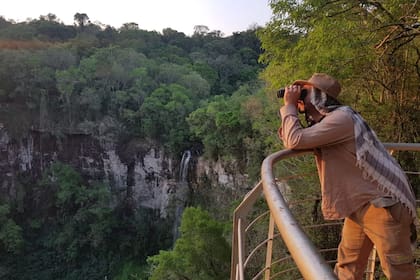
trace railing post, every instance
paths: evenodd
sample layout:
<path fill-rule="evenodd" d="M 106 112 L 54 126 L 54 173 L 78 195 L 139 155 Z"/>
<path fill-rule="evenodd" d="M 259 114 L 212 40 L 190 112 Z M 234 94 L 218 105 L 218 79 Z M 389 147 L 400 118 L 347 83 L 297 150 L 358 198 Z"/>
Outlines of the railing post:
<path fill-rule="evenodd" d="M 233 220 L 233 229 L 232 246 L 231 269 L 231 280 L 244 280 L 244 271 L 245 245 L 245 230 L 247 223 L 246 218 L 248 214 L 252 209 L 255 202 L 261 197 L 262 191 L 262 182 L 259 182 L 245 197 L 241 204 L 235 209 Z"/>
<path fill-rule="evenodd" d="M 371 251 L 368 261 L 368 263 L 366 273 L 366 280 L 374 280 L 375 263 L 376 257 L 376 247 L 374 246 Z"/>
<path fill-rule="evenodd" d="M 267 247 L 266 254 L 266 260 L 265 267 L 264 278 L 265 280 L 269 280 L 270 278 L 271 269 L 272 259 L 273 246 L 274 230 L 275 225 L 273 217 L 270 212 L 269 224 L 268 235 Z"/>

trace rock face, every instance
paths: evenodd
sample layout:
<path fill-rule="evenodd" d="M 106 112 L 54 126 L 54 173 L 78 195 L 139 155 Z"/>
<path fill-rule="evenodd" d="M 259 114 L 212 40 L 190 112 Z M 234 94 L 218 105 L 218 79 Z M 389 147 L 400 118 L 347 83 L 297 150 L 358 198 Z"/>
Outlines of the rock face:
<path fill-rule="evenodd" d="M 176 172 L 173 165 L 173 160 L 165 156 L 163 151 L 150 146 L 145 152 L 144 147 L 129 157 L 129 162 L 124 161 L 118 153 L 118 146 L 108 143 L 104 146 L 97 139 L 86 134 L 73 134 L 60 138 L 37 131 L 31 131 L 26 138 L 18 140 L 11 139 L 5 129 L 0 128 L 0 194 L 10 199 L 14 199 L 16 195 L 16 185 L 20 177 L 24 176 L 34 183 L 41 178 L 43 173 L 54 161 L 60 161 L 70 165 L 80 172 L 87 181 L 102 181 L 108 184 L 114 193 L 125 193 L 130 194 L 136 205 L 160 210 L 164 216 L 169 200 L 171 191 L 176 183 Z"/>
<path fill-rule="evenodd" d="M 210 179 L 211 182 L 227 189 L 234 190 L 242 189 L 246 188 L 247 182 L 247 176 L 237 172 L 237 169 L 234 163 L 229 163 L 218 161 L 210 161 L 203 158 L 199 158 L 197 162 L 196 171 L 198 177 L 204 176 Z"/>
<path fill-rule="evenodd" d="M 160 210 L 161 216 L 167 216 L 170 209 L 171 199 L 187 201 L 187 197 L 179 198 L 182 188 L 182 196 L 189 196 L 188 191 L 185 191 L 185 178 L 180 178 L 180 171 L 181 157 L 174 159 L 165 154 L 164 150 L 152 143 L 133 139 L 126 144 L 105 143 L 88 134 L 70 134 L 60 137 L 54 136 L 47 132 L 32 130 L 24 137 L 18 140 L 11 138 L 5 128 L 0 122 L 0 195 L 11 200 L 16 199 L 19 180 L 23 176 L 33 183 L 41 178 L 43 173 L 53 162 L 58 161 L 68 164 L 80 172 L 87 181 L 101 181 L 107 183 L 117 199 L 131 198 L 134 205 Z M 195 188 L 209 188 L 210 185 L 233 190 L 237 188 L 246 188 L 246 177 L 241 175 L 226 171 L 220 162 L 215 163 L 201 158 L 197 158 L 189 162 L 195 166 L 182 167 L 189 169 L 188 181 L 195 180 Z"/>

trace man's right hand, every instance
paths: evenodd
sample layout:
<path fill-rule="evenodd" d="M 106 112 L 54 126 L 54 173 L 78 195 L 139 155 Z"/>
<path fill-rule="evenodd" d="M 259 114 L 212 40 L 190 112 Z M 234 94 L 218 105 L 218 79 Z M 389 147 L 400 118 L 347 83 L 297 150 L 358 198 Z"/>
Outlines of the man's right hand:
<path fill-rule="evenodd" d="M 287 105 L 294 105 L 296 108 L 300 97 L 301 90 L 301 86 L 299 85 L 292 85 L 285 88 L 284 100 L 284 104 Z"/>

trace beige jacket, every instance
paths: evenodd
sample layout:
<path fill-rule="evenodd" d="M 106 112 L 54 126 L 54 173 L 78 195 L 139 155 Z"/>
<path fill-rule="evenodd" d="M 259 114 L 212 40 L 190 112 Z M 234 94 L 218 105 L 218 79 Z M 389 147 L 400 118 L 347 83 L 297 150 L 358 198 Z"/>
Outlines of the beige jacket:
<path fill-rule="evenodd" d="M 320 122 L 308 128 L 302 128 L 297 115 L 297 109 L 292 105 L 282 106 L 280 110 L 282 121 L 282 137 L 285 148 L 294 149 L 314 149 L 321 186 L 322 202 L 322 211 L 325 219 L 340 219 L 346 217 L 370 201 L 386 196 L 371 182 L 363 179 L 362 172 L 356 165 L 355 143 L 354 136 L 354 125 L 351 115 L 347 112 L 340 110 L 333 111 L 329 114 Z"/>

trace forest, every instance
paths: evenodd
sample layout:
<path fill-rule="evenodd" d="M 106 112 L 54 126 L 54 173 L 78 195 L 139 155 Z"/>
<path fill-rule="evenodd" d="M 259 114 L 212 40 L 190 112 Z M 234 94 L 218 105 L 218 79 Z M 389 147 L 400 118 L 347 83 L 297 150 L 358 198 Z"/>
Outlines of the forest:
<path fill-rule="evenodd" d="M 270 0 L 269 4 L 275 17 L 265 26 L 252 28 L 226 37 L 220 32 L 197 24 L 191 37 L 168 27 L 160 32 L 143 30 L 135 23 L 126 23 L 120 29 L 90 23 L 87 13 L 74 14 L 74 25 L 64 25 L 54 14 L 42 15 L 37 19 L 19 23 L 0 17 L 0 130 L 7 130 L 9 138 L 19 142 L 30 130 L 64 139 L 69 135 L 91 135 L 102 142 L 113 140 L 123 145 L 135 138 L 156 143 L 174 157 L 189 149 L 210 160 L 234 161 L 237 172 L 247 175 L 251 187 L 258 182 L 261 162 L 269 154 L 283 148 L 276 134 L 280 123 L 278 111 L 282 101 L 276 97 L 277 90 L 298 79 L 306 79 L 316 72 L 328 73 L 341 81 L 343 90 L 339 100 L 361 113 L 383 142 L 419 142 L 420 103 L 420 2 L 410 0 L 358 1 L 301 0 Z M 229 201 L 231 208 L 217 211 L 199 198 L 193 199 L 184 212 L 180 228 L 180 236 L 173 245 L 170 224 L 152 209 L 131 206 L 129 194 L 116 203 L 110 188 L 102 181 L 86 181 L 74 165 L 56 161 L 41 174 L 19 174 L 13 195 L 0 198 L 0 279 L 132 279 L 189 279 L 193 280 L 228 279 L 230 274 L 231 213 L 239 199 Z M 401 164 L 411 170 L 418 170 L 420 163 L 418 155 L 406 153 L 396 155 Z M 410 177 L 417 194 L 420 181 L 419 175 Z M 304 169 L 309 162 L 300 163 Z"/>

